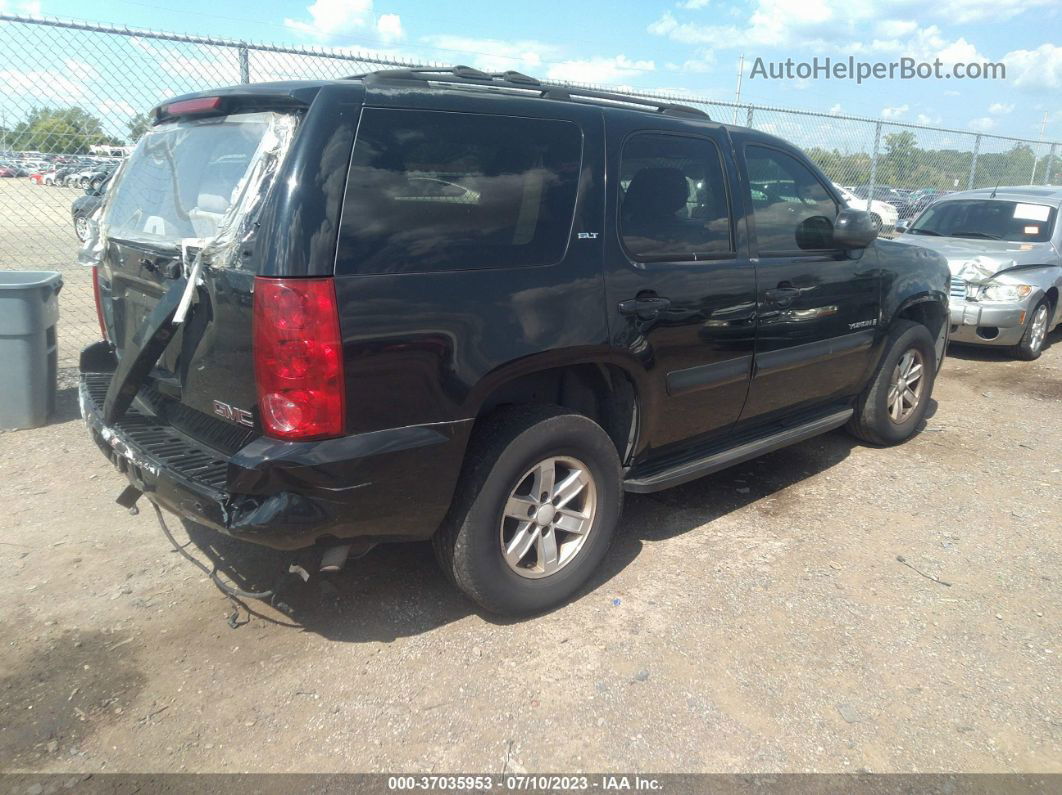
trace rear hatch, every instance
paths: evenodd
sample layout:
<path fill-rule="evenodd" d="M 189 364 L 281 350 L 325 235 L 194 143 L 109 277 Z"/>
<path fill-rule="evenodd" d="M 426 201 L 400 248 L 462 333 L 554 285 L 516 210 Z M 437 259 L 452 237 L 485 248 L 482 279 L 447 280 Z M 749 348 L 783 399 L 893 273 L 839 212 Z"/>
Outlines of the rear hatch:
<path fill-rule="evenodd" d="M 255 436 L 255 382 L 252 352 L 252 317 L 257 219 L 294 136 L 297 116 L 273 111 L 172 118 L 146 133 L 117 175 L 102 212 L 95 246 L 103 321 L 120 363 L 108 401 L 120 389 L 144 402 L 170 424 L 223 451 L 233 452 Z"/>

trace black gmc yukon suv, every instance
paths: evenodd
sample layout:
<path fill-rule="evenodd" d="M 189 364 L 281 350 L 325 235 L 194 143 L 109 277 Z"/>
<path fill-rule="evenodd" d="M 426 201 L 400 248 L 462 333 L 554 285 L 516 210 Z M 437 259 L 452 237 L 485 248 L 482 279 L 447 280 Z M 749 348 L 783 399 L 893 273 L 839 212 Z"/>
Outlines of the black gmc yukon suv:
<path fill-rule="evenodd" d="M 82 353 L 81 406 L 92 436 L 130 481 L 124 502 L 141 495 L 184 518 L 242 540 L 284 549 L 318 548 L 334 564 L 379 542 L 432 539 L 443 568 L 463 592 L 489 610 L 520 615 L 552 607 L 575 593 L 604 558 L 620 516 L 623 494 L 666 488 L 841 426 L 874 445 L 902 442 L 920 427 L 947 339 L 948 267 L 937 253 L 880 240 L 868 214 L 846 209 L 828 179 L 798 149 L 768 134 L 713 122 L 698 109 L 545 84 L 516 73 L 492 75 L 460 67 L 375 73 L 345 80 L 249 85 L 182 97 L 155 109 L 155 123 L 116 177 L 84 254 L 93 264 L 103 340 Z"/>

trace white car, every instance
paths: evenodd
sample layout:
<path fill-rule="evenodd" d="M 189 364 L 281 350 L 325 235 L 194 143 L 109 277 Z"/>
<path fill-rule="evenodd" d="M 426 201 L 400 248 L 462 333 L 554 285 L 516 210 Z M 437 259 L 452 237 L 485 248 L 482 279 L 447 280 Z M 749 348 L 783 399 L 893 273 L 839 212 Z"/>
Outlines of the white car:
<path fill-rule="evenodd" d="M 892 232 L 895 228 L 898 218 L 898 211 L 894 206 L 886 202 L 878 200 L 872 200 L 869 209 L 872 215 L 876 215 L 881 224 L 881 231 L 886 232 Z M 834 183 L 834 187 L 838 190 L 849 207 L 853 209 L 867 211 L 867 199 L 860 199 L 847 189 Z"/>

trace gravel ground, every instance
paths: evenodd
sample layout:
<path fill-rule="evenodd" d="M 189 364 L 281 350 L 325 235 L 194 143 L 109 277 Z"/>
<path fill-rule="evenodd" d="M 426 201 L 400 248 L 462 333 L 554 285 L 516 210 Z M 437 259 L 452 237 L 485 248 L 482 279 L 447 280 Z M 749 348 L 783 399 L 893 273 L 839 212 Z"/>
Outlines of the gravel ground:
<path fill-rule="evenodd" d="M 937 406 L 924 431 L 905 446 L 874 450 L 836 432 L 667 492 L 628 498 L 619 536 L 602 572 L 578 600 L 543 617 L 511 623 L 478 612 L 444 582 L 426 544 L 382 547 L 348 566 L 329 591 L 305 585 L 288 589 L 292 618 L 268 607 L 232 630 L 229 604 L 197 570 L 169 550 L 150 510 L 131 517 L 112 503 L 124 483 L 87 439 L 68 383 L 55 422 L 44 429 L 0 434 L 1 565 L 8 574 L 0 585 L 0 769 L 30 771 L 688 771 L 1062 772 L 1060 449 L 1062 442 L 1062 331 L 1039 361 L 1027 364 L 973 349 L 952 350 L 936 387 Z M 238 570 L 254 583 L 275 559 L 263 553 Z"/>

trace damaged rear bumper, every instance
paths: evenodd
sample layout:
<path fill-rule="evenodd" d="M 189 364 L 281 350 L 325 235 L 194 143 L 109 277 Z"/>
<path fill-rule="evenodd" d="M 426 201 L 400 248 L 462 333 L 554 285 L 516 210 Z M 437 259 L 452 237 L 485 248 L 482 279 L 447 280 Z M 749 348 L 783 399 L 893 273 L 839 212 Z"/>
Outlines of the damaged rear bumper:
<path fill-rule="evenodd" d="M 81 413 L 95 442 L 130 483 L 151 500 L 182 517 L 240 539 L 280 549 L 294 549 L 351 538 L 372 542 L 426 539 L 435 531 L 449 508 L 471 421 L 391 429 L 318 442 L 283 442 L 261 437 L 229 457 L 162 423 L 137 402 L 119 421 L 109 426 L 102 421 L 103 398 L 111 373 L 81 372 L 79 392 Z"/>

